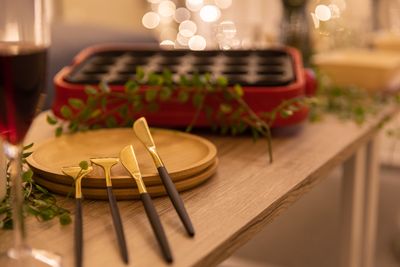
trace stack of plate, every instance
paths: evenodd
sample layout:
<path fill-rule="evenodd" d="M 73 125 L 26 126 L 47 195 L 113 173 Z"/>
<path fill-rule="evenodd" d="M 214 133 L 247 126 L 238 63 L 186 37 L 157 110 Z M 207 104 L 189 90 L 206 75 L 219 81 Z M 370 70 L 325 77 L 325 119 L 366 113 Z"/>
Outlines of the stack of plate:
<path fill-rule="evenodd" d="M 66 195 L 74 193 L 74 183 L 73 179 L 62 174 L 61 167 L 76 166 L 83 160 L 90 162 L 90 158 L 109 157 L 119 157 L 120 150 L 131 143 L 135 150 L 141 172 L 148 191 L 153 196 L 160 196 L 166 194 L 156 168 L 151 157 L 137 138 L 131 129 L 105 129 L 63 136 L 49 140 L 35 147 L 34 152 L 26 161 L 34 173 L 34 179 L 40 185 L 54 192 Z M 201 137 L 177 131 L 158 129 L 150 129 L 158 151 L 178 190 L 182 191 L 196 186 L 204 182 L 216 172 L 218 163 L 216 147 L 209 141 Z M 138 198 L 139 194 L 134 180 L 128 174 L 120 162 L 112 168 L 113 191 L 117 199 L 127 199 Z M 108 199 L 104 174 L 100 167 L 93 165 L 94 171 L 86 178 L 82 179 L 82 191 L 85 198 L 92 199 Z"/>

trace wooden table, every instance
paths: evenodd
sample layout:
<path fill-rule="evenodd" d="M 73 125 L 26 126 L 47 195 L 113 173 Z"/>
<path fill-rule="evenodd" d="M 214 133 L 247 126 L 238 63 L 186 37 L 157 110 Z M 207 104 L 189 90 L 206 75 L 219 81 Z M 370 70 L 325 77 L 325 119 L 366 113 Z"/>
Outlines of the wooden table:
<path fill-rule="evenodd" d="M 309 190 L 333 168 L 341 164 L 344 168 L 343 177 L 343 207 L 342 211 L 343 227 L 343 266 L 374 266 L 375 231 L 377 218 L 378 179 L 377 136 L 381 123 L 394 113 L 394 109 L 387 109 L 362 126 L 358 126 L 351 122 L 340 122 L 334 118 L 327 117 L 322 123 L 307 123 L 296 133 L 288 136 L 282 135 L 274 138 L 273 145 L 275 160 L 273 164 L 268 163 L 266 140 L 254 141 L 248 137 L 228 137 L 206 136 L 218 147 L 220 163 L 217 174 L 207 182 L 198 188 L 182 193 L 182 197 L 196 229 L 197 235 L 192 239 L 187 236 L 168 198 L 155 198 L 155 204 L 165 228 L 175 259 L 173 266 L 214 266 L 220 263 Z M 84 267 L 124 266 L 121 260 L 110 217 L 108 203 L 99 201 L 84 201 Z M 141 203 L 137 201 L 122 201 L 118 203 L 121 211 L 130 255 L 130 266 L 142 267 L 157 266 L 167 266 L 161 256 Z M 51 250 L 63 255 L 64 266 L 73 266 L 73 224 L 63 227 L 56 221 L 39 223 L 32 217 L 27 220 L 30 244 L 35 247 Z M 52 130 L 46 125 L 43 114 L 35 121 L 29 140 L 39 140 L 52 135 Z M 0 231 L 0 250 L 4 250 L 11 245 L 11 232 Z M 60 197 L 61 201 L 72 211 L 74 202 Z"/>

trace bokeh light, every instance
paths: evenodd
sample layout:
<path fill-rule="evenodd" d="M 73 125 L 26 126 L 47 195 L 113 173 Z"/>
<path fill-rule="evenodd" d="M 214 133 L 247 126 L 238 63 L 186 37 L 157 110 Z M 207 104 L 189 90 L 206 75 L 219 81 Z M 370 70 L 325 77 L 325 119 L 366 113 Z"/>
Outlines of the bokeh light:
<path fill-rule="evenodd" d="M 233 38 L 236 34 L 237 30 L 235 25 L 233 21 L 226 20 L 228 21 L 223 21 L 219 24 L 218 29 L 218 33 L 220 33 L 226 38 Z"/>
<path fill-rule="evenodd" d="M 191 16 L 191 15 L 190 11 L 187 9 L 182 7 L 177 9 L 176 10 L 174 16 L 175 21 L 179 23 L 184 22 L 182 21 L 189 20 Z"/>
<path fill-rule="evenodd" d="M 160 47 L 161 47 L 165 49 L 171 49 L 175 48 L 175 42 L 171 40 L 162 40 L 164 41 L 160 42 Z"/>
<path fill-rule="evenodd" d="M 170 26 L 166 26 L 168 27 L 163 27 L 159 35 L 160 40 L 174 40 L 177 34 L 177 30 L 174 27 Z"/>
<path fill-rule="evenodd" d="M 170 1 L 163 1 L 159 4 L 158 8 L 158 12 L 161 16 L 165 17 L 169 17 L 174 15 L 176 8 L 176 6 L 174 2 Z"/>
<path fill-rule="evenodd" d="M 317 5 L 315 9 L 315 16 L 321 21 L 327 21 L 331 19 L 332 15 L 331 11 L 329 7 L 325 5 Z"/>
<path fill-rule="evenodd" d="M 202 7 L 200 11 L 200 16 L 203 21 L 208 22 L 214 22 L 218 20 L 219 19 L 221 15 L 221 11 L 220 10 L 217 6 L 213 5 L 207 5 L 203 7 Z"/>
<path fill-rule="evenodd" d="M 218 7 L 222 9 L 226 9 L 230 7 L 232 4 L 232 0 L 215 0 L 215 2 Z"/>
<path fill-rule="evenodd" d="M 188 43 L 190 38 L 188 37 L 183 36 L 179 33 L 178 32 L 176 39 L 179 44 L 183 46 L 188 46 Z"/>
<path fill-rule="evenodd" d="M 187 20 L 185 21 L 183 21 L 179 26 L 179 32 L 182 36 L 186 37 L 190 37 L 194 35 L 195 34 L 197 30 L 197 26 L 196 25 L 193 21 Z"/>
<path fill-rule="evenodd" d="M 206 48 L 207 42 L 206 44 L 206 39 L 202 36 L 198 35 L 194 35 L 196 36 L 191 37 L 188 44 L 190 49 L 198 51 L 203 50 Z"/>
<path fill-rule="evenodd" d="M 186 0 L 186 7 L 190 10 L 194 12 L 196 12 L 200 10 L 203 6 L 204 2 L 203 0 Z"/>
<path fill-rule="evenodd" d="M 143 26 L 149 29 L 153 29 L 157 27 L 158 26 L 160 22 L 160 18 L 158 14 L 154 12 L 148 12 L 143 16 L 142 21 Z"/>

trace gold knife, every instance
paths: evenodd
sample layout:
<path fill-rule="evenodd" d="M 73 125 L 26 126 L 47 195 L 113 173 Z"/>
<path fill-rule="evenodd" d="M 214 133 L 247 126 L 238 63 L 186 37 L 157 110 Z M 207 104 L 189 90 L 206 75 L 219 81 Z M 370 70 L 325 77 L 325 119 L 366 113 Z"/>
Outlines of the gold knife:
<path fill-rule="evenodd" d="M 133 178 L 136 182 L 145 211 L 148 218 L 152 227 L 154 233 L 161 248 L 164 258 L 168 262 L 172 262 L 173 260 L 172 254 L 170 250 L 169 244 L 162 225 L 156 210 L 154 206 L 151 198 L 147 191 L 141 175 L 137 160 L 134 151 L 133 147 L 130 145 L 124 148 L 120 153 L 120 158 L 123 165 Z"/>
<path fill-rule="evenodd" d="M 158 153 L 153 139 L 146 120 L 143 116 L 134 122 L 133 129 L 137 137 L 142 143 L 146 148 L 152 157 L 157 169 L 163 184 L 169 197 L 175 208 L 187 232 L 191 236 L 195 236 L 195 231 L 189 216 L 187 212 L 183 202 L 175 186 L 170 177 L 168 172 L 163 163 Z"/>

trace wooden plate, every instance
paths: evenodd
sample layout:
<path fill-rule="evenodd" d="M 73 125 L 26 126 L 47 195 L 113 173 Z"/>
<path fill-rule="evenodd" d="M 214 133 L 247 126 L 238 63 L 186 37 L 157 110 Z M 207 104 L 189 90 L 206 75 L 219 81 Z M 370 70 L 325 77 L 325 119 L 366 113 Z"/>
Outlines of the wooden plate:
<path fill-rule="evenodd" d="M 132 130 L 128 128 L 119 128 L 117 129 L 105 129 L 70 135 L 66 135 L 46 141 L 34 149 L 34 153 L 27 159 L 27 162 L 35 174 L 59 184 L 71 185 L 71 179 L 61 173 L 62 166 L 77 166 L 79 162 L 84 160 L 89 161 L 90 158 L 103 157 L 119 157 L 120 150 L 131 143 L 134 147 L 144 181 L 149 185 L 161 183 L 155 166 L 151 157 L 137 138 Z M 201 172 L 214 163 L 217 152 L 216 147 L 209 141 L 201 137 L 190 134 L 177 131 L 158 129 L 150 129 L 159 153 L 173 180 L 181 180 Z M 112 169 L 113 187 L 118 188 L 128 187 L 132 180 L 120 162 Z M 84 183 L 84 187 L 104 187 L 104 181 L 103 172 L 99 166 L 93 166 L 94 170 L 88 177 Z"/>
<path fill-rule="evenodd" d="M 200 173 L 188 178 L 174 182 L 178 191 L 182 191 L 190 189 L 203 183 L 211 177 L 217 171 L 218 159 L 216 159 L 213 164 Z M 66 185 L 47 180 L 47 179 L 35 174 L 33 178 L 36 183 L 55 193 L 73 196 L 74 192 L 74 189 L 72 185 Z M 114 194 L 118 200 L 137 199 L 139 198 L 139 193 L 135 182 L 131 177 L 129 186 L 125 188 L 113 188 Z M 82 191 L 84 198 L 98 200 L 108 200 L 108 197 L 106 188 L 87 188 L 82 187 Z M 153 185 L 146 187 L 149 194 L 153 197 L 157 197 L 166 195 L 163 185 Z M 84 178 L 83 181 L 91 178 Z"/>

